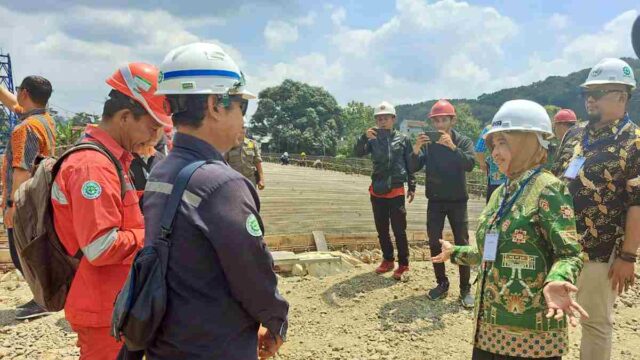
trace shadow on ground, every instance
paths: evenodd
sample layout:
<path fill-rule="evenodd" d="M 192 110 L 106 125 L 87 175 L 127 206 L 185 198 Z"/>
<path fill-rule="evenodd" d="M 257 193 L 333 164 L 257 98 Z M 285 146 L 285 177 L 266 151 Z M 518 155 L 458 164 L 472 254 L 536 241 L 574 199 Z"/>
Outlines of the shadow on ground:
<path fill-rule="evenodd" d="M 55 325 L 61 329 L 63 331 L 67 333 L 74 333 L 70 325 L 65 318 L 61 318 L 56 321 Z"/>
<path fill-rule="evenodd" d="M 17 322 L 19 321 L 15 320 L 16 309 L 4 309 L 0 310 L 0 327 L 2 326 L 13 325 L 19 323 Z"/>
<path fill-rule="evenodd" d="M 336 300 L 346 300 L 355 298 L 363 295 L 368 292 L 374 291 L 380 289 L 390 287 L 398 283 L 397 281 L 391 278 L 378 275 L 372 272 L 367 272 L 369 273 L 360 274 L 343 281 L 332 286 L 324 292 L 323 291 L 322 297 L 325 302 L 330 305 L 337 306 Z"/>
<path fill-rule="evenodd" d="M 441 301 L 430 301 L 426 295 L 418 295 L 396 300 L 383 305 L 379 312 L 378 317 L 383 328 L 388 329 L 398 325 L 409 324 L 414 324 L 414 330 L 418 332 L 430 332 L 443 329 L 445 325 L 442 318 L 447 314 L 457 313 L 463 311 L 457 302 Z"/>

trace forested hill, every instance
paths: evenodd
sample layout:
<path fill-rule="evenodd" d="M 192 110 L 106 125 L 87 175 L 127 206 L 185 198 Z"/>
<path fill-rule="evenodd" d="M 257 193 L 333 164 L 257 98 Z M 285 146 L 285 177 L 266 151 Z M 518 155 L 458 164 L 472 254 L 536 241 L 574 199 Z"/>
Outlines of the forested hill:
<path fill-rule="evenodd" d="M 584 119 L 586 115 L 583 101 L 580 95 L 580 84 L 584 82 L 590 69 L 584 69 L 565 76 L 551 76 L 544 80 L 525 86 L 505 89 L 489 94 L 484 94 L 475 99 L 452 99 L 453 104 L 465 103 L 469 104 L 473 115 L 483 124 L 488 123 L 501 105 L 508 100 L 517 99 L 527 99 L 535 101 L 543 105 L 553 105 L 563 108 L 573 109 L 580 118 Z M 425 119 L 431 107 L 436 100 L 432 100 L 424 102 L 397 106 L 398 117 L 401 121 L 405 119 Z M 631 119 L 640 125 L 640 92 L 637 88 L 632 95 L 629 111 Z M 636 80 L 640 79 L 640 60 L 627 58 L 623 58 L 634 69 Z"/>

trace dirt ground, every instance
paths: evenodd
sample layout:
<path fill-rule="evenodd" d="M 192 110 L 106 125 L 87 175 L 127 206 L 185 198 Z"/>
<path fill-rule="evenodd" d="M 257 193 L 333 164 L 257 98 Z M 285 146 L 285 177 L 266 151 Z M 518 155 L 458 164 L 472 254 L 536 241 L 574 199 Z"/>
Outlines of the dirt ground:
<path fill-rule="evenodd" d="M 407 359 L 469 359 L 471 351 L 472 312 L 458 306 L 457 269 L 447 266 L 452 285 L 448 298 L 440 302 L 430 302 L 424 294 L 435 283 L 430 262 L 413 262 L 408 282 L 397 282 L 388 275 L 378 276 L 372 273 L 373 265 L 363 265 L 344 273 L 324 278 L 302 277 L 285 277 L 280 279 L 280 290 L 291 304 L 289 336 L 279 355 L 278 359 Z M 29 300 L 29 290 L 25 283 L 19 281 L 14 273 L 0 277 L 0 359 L 75 359 L 78 354 L 75 345 L 76 337 L 67 324 L 62 313 L 27 322 L 14 321 L 14 306 Z M 636 286 L 631 292 L 617 300 L 613 359 L 640 359 L 640 287 Z M 578 346 L 580 331 L 579 327 L 571 333 L 571 352 L 565 359 L 578 359 Z"/>

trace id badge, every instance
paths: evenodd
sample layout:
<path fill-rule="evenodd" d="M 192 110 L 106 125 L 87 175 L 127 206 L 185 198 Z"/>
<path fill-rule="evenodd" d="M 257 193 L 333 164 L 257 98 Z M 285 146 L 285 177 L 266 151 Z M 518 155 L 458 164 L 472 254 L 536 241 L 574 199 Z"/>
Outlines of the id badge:
<path fill-rule="evenodd" d="M 485 238 L 483 256 L 483 261 L 494 262 L 496 258 L 498 245 L 498 241 L 499 233 L 496 231 L 490 231 L 486 233 Z"/>
<path fill-rule="evenodd" d="M 577 177 L 579 172 L 582 168 L 585 162 L 585 157 L 581 156 L 576 156 L 570 163 L 568 167 L 563 176 L 566 178 L 573 180 Z"/>

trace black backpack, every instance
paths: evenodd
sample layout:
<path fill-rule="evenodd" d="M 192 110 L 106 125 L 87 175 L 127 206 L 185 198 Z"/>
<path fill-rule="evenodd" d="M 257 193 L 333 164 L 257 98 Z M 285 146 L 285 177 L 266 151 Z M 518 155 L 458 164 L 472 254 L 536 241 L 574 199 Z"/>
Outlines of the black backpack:
<path fill-rule="evenodd" d="M 167 298 L 166 276 L 173 223 L 184 192 L 193 173 L 207 162 L 202 160 L 188 165 L 179 172 L 161 219 L 161 232 L 158 238 L 154 239 L 142 248 L 135 257 L 126 282 L 115 300 L 111 326 L 111 334 L 118 342 L 123 340 L 129 351 L 136 351 L 146 349 L 154 338 L 157 330 L 165 314 Z"/>

